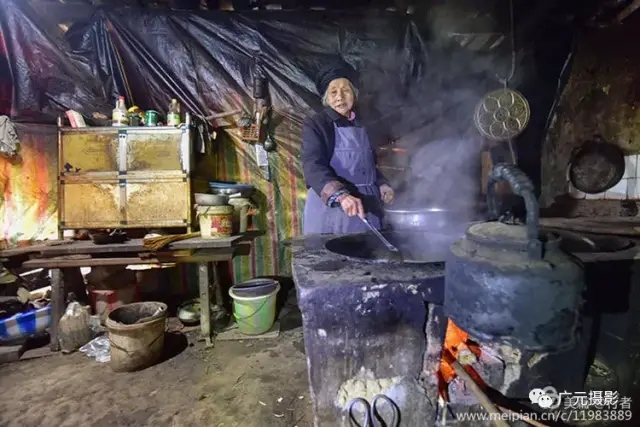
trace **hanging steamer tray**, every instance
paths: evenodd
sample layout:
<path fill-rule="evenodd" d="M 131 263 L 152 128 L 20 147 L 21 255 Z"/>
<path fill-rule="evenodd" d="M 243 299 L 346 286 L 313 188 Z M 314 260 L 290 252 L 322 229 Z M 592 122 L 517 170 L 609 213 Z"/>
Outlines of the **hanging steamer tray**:
<path fill-rule="evenodd" d="M 525 97 L 519 92 L 507 88 L 503 88 L 491 92 L 484 96 L 476 108 L 474 116 L 474 121 L 477 128 L 482 135 L 487 138 L 494 141 L 507 141 L 512 139 L 519 135 L 526 127 L 530 118 L 530 109 L 529 104 Z"/>

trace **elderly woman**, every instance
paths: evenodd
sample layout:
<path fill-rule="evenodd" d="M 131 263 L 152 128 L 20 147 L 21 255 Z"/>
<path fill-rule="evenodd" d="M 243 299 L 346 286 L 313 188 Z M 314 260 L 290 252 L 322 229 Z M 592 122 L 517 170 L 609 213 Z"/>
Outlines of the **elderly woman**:
<path fill-rule="evenodd" d="M 374 227 L 380 229 L 383 212 L 381 203 L 390 203 L 393 198 L 393 191 L 376 167 L 375 153 L 365 129 L 359 121 L 354 111 L 354 105 L 357 99 L 357 73 L 352 67 L 342 61 L 323 68 L 319 73 L 316 82 L 318 93 L 322 94 L 323 110 L 305 121 L 303 128 L 303 146 L 302 155 L 303 167 L 308 194 L 304 212 L 303 223 L 304 234 L 341 234 L 361 232 L 369 230 L 360 218 L 367 218 Z"/>

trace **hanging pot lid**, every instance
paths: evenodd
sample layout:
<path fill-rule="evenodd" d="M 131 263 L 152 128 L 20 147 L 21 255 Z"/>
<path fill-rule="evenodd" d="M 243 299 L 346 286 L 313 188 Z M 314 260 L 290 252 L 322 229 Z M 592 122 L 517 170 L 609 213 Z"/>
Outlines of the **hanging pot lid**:
<path fill-rule="evenodd" d="M 524 96 L 519 92 L 506 88 L 502 88 L 489 93 L 485 95 L 476 108 L 474 116 L 474 122 L 479 132 L 486 138 L 496 141 L 506 141 L 514 138 L 520 134 L 527 126 L 530 118 L 530 107 L 528 102 Z"/>
<path fill-rule="evenodd" d="M 472 225 L 468 228 L 466 234 L 467 238 L 475 242 L 492 247 L 521 251 L 525 251 L 529 249 L 532 238 L 528 235 L 529 231 L 527 225 L 519 225 L 509 224 L 499 221 L 491 221 Z M 559 244 L 560 240 L 556 234 L 541 232 L 535 237 L 547 247 L 551 245 L 555 246 Z"/>

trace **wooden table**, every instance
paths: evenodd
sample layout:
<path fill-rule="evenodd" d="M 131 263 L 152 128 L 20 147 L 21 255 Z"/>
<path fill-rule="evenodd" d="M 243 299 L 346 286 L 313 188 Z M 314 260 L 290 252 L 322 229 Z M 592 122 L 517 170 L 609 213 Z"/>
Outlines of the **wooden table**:
<path fill-rule="evenodd" d="M 52 319 L 50 347 L 52 351 L 59 351 L 58 325 L 65 309 L 65 288 L 63 273 L 66 269 L 97 266 L 113 266 L 173 263 L 197 263 L 201 316 L 201 333 L 207 345 L 211 345 L 211 314 L 210 310 L 211 288 L 212 284 L 218 304 L 222 302 L 222 297 L 217 263 L 231 260 L 236 256 L 244 256 L 249 254 L 252 240 L 264 233 L 252 231 L 228 238 L 218 239 L 210 239 L 194 238 L 173 243 L 161 251 L 152 253 L 144 247 L 142 239 L 133 239 L 124 243 L 97 245 L 90 241 L 53 241 L 31 246 L 0 251 L 0 256 L 14 267 L 31 268 L 44 268 L 52 270 L 52 288 L 51 307 Z M 209 274 L 212 266 L 213 277 Z"/>

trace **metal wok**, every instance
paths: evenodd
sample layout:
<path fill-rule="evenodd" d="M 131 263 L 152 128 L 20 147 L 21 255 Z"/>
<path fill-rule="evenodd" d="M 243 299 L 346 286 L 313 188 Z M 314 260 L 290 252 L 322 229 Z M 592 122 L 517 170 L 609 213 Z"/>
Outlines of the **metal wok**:
<path fill-rule="evenodd" d="M 325 247 L 330 251 L 356 261 L 378 263 L 432 263 L 443 262 L 451 244 L 460 239 L 464 234 L 464 227 L 458 232 L 445 233 L 406 231 L 383 231 L 382 234 L 395 246 L 399 249 L 399 253 L 390 252 L 373 233 L 362 233 L 346 235 L 331 239 L 326 242 Z"/>

